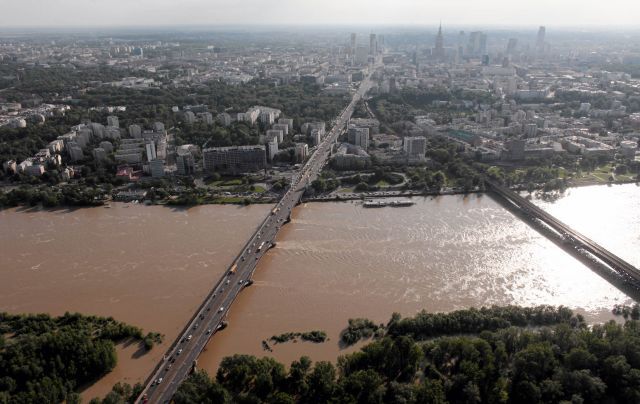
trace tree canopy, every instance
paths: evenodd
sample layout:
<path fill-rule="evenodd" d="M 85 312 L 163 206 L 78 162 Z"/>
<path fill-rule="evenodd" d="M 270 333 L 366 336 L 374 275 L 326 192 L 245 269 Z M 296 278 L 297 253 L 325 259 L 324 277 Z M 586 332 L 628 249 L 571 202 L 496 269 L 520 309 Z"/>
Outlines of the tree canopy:
<path fill-rule="evenodd" d="M 640 402 L 640 323 L 634 319 L 622 324 L 614 322 L 588 327 L 580 316 L 563 307 L 542 306 L 534 308 L 509 306 L 465 310 L 444 314 L 420 313 L 415 317 L 403 319 L 396 313 L 386 326 L 386 334 L 354 353 L 340 357 L 336 365 L 326 362 L 313 363 L 306 356 L 292 363 L 288 371 L 274 359 L 240 355 L 224 358 L 214 380 L 203 371 L 193 375 L 182 384 L 174 398 L 176 403 L 401 403 L 604 403 Z"/>
<path fill-rule="evenodd" d="M 0 312 L 0 403 L 41 403 L 80 402 L 76 390 L 83 385 L 96 380 L 113 369 L 117 362 L 115 343 L 129 337 L 142 342 L 145 338 L 141 329 L 109 318 L 66 313 L 59 317 L 52 317 L 46 314 L 28 315 L 14 315 Z M 153 339 L 158 335 L 149 333 L 146 337 Z"/>

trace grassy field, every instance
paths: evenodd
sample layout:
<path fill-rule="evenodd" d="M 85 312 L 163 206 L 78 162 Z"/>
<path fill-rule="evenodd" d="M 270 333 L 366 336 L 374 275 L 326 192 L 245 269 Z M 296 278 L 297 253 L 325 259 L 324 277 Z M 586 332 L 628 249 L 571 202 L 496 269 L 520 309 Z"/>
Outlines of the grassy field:
<path fill-rule="evenodd" d="M 579 176 L 575 176 L 574 181 L 578 183 L 609 183 L 609 178 L 613 175 L 614 181 L 620 181 L 627 182 L 634 181 L 636 175 L 632 174 L 614 174 L 614 164 L 605 164 L 598 167 L 594 170 L 590 172 L 583 173 Z"/>

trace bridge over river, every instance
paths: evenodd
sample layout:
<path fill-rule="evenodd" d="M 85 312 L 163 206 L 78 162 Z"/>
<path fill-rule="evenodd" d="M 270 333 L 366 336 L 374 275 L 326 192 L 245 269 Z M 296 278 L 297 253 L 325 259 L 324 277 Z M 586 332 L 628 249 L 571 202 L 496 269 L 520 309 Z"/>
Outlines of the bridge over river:
<path fill-rule="evenodd" d="M 521 213 L 532 225 L 554 241 L 559 242 L 566 249 L 573 250 L 573 255 L 577 255 L 583 262 L 599 271 L 603 269 L 611 271 L 619 276 L 627 284 L 623 292 L 636 291 L 640 287 L 640 271 L 634 266 L 616 255 L 589 238 L 578 232 L 515 192 L 503 186 L 491 181 L 487 181 L 486 185 L 507 207 Z M 618 287 L 621 285 L 614 281 Z M 610 280 L 611 276 L 605 276 Z"/>
<path fill-rule="evenodd" d="M 373 68 L 355 91 L 349 104 L 336 119 L 335 123 L 313 154 L 293 179 L 288 190 L 246 243 L 230 267 L 213 288 L 148 378 L 143 391 L 136 401 L 140 403 L 165 403 L 170 401 L 181 383 L 191 371 L 198 357 L 213 334 L 225 326 L 224 320 L 232 304 L 243 288 L 251 285 L 251 279 L 259 260 L 275 243 L 276 236 L 280 228 L 289 220 L 292 209 L 300 202 L 306 186 L 316 179 L 330 155 L 331 147 L 343 131 L 358 101 L 364 96 L 371 86 L 370 79 Z"/>

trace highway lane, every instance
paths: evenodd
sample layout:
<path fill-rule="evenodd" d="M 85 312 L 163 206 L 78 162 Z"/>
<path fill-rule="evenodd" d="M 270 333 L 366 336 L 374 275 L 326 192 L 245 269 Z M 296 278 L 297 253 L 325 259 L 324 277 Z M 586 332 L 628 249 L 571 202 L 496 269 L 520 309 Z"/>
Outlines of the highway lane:
<path fill-rule="evenodd" d="M 182 381 L 186 378 L 193 368 L 199 355 L 213 334 L 224 327 L 224 320 L 233 302 L 243 288 L 249 285 L 259 259 L 274 245 L 277 232 L 289 219 L 292 210 L 300 201 L 307 185 L 316 179 L 330 156 L 330 149 L 342 132 L 357 103 L 371 87 L 370 72 L 354 94 L 350 103 L 337 118 L 335 123 L 305 164 L 293 178 L 288 190 L 257 229 L 238 255 L 230 268 L 218 281 L 178 338 L 174 342 L 148 379 L 144 389 L 137 402 L 166 403 L 170 401 Z"/>

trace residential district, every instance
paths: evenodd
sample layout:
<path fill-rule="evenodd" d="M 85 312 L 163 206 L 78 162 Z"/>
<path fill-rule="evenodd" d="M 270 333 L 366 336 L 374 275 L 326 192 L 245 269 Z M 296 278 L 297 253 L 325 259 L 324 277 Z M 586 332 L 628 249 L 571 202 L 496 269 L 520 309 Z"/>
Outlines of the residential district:
<path fill-rule="evenodd" d="M 330 178 L 349 179 L 349 175 L 382 167 L 397 174 L 395 182 L 379 178 L 376 184 L 415 188 L 415 172 L 406 167 L 435 168 L 447 178 L 435 186 L 462 185 L 434 151 L 438 144 L 485 175 L 500 170 L 502 176 L 541 165 L 554 168 L 552 177 L 515 176 L 514 185 L 534 182 L 536 187 L 549 180 L 636 181 L 640 164 L 637 151 L 640 138 L 640 49 L 624 42 L 576 46 L 574 41 L 559 34 L 551 42 L 543 26 L 535 33 L 513 33 L 513 37 L 485 32 L 449 32 L 441 25 L 428 42 L 406 41 L 401 35 L 353 33 L 296 45 L 276 36 L 268 48 L 248 41 L 243 47 L 223 39 L 221 44 L 190 38 L 172 41 L 104 37 L 97 41 L 80 37 L 45 40 L 33 35 L 0 39 L 0 134 L 3 163 L 2 188 L 6 194 L 23 186 L 84 184 L 95 187 L 94 199 L 144 200 L 152 189 L 164 188 L 166 198 L 188 203 L 202 200 L 225 202 L 273 201 L 298 168 L 324 139 L 332 114 L 310 114 L 307 110 L 286 110 L 289 105 L 305 102 L 330 102 L 341 108 L 366 74 L 372 71 L 375 84 L 331 151 Z M 245 90 L 256 101 L 273 101 L 267 105 L 244 105 L 226 94 Z M 326 187 L 313 185 L 308 193 L 353 192 L 353 187 Z M 55 84 L 35 92 L 31 86 L 44 77 Z M 11 145 L 29 138 L 29 156 Z M 274 94 L 297 85 L 301 92 Z M 464 184 L 467 191 L 482 185 L 476 181 Z M 196 188 L 197 198 L 179 199 Z M 88 77 L 67 82 L 63 75 Z M 104 173 L 100 178 L 86 181 L 95 172 Z M 358 187 L 356 191 L 382 189 L 377 187 Z M 220 133 L 233 136 L 233 140 L 220 139 Z M 197 96 L 211 90 L 209 98 Z M 130 94 L 142 94 L 142 101 Z"/>

